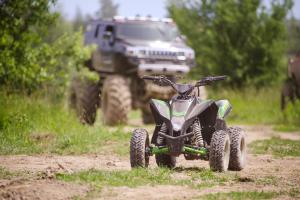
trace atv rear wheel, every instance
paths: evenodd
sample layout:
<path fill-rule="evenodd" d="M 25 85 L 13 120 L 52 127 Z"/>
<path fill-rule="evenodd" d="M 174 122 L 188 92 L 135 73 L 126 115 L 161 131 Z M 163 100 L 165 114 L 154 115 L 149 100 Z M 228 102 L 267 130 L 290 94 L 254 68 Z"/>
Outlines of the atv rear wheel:
<path fill-rule="evenodd" d="M 71 109 L 75 109 L 77 114 L 80 119 L 81 122 L 87 124 L 91 125 L 94 124 L 96 117 L 96 112 L 100 102 L 100 87 L 98 83 L 99 82 L 94 82 L 86 80 L 82 80 L 78 78 L 75 78 L 72 82 L 70 92 L 69 101 L 70 107 Z"/>
<path fill-rule="evenodd" d="M 105 124 L 111 125 L 115 125 L 121 123 L 126 123 L 128 120 L 128 113 L 130 112 L 131 108 L 131 95 L 130 88 L 128 82 L 124 77 L 117 75 L 112 75 L 114 76 L 109 76 L 105 79 L 103 88 L 102 93 L 101 103 L 102 111 L 102 117 Z"/>
<path fill-rule="evenodd" d="M 131 140 L 130 143 L 130 160 L 131 166 L 132 168 L 139 167 L 148 167 L 149 163 L 149 154 L 147 151 L 149 148 L 149 139 L 148 132 L 144 129 L 135 129 L 132 134 Z"/>
<path fill-rule="evenodd" d="M 215 130 L 222 130 L 226 131 L 227 129 L 226 121 L 222 119 L 216 119 L 215 128 Z"/>
<path fill-rule="evenodd" d="M 230 153 L 229 166 L 229 170 L 235 171 L 239 171 L 243 169 L 246 163 L 246 147 L 245 136 L 244 132 L 241 128 L 237 127 L 230 127 L 228 130 L 230 138 Z"/>
<path fill-rule="evenodd" d="M 210 145 L 209 154 L 209 160 L 210 168 L 214 171 L 218 171 L 220 172 L 227 171 L 229 163 L 230 149 L 230 140 L 229 135 L 226 131 L 222 130 L 218 130 L 213 133 Z"/>
<path fill-rule="evenodd" d="M 176 164 L 176 158 L 177 157 L 166 154 L 158 154 L 156 155 L 155 156 L 156 162 L 158 166 L 162 167 L 175 168 Z"/>

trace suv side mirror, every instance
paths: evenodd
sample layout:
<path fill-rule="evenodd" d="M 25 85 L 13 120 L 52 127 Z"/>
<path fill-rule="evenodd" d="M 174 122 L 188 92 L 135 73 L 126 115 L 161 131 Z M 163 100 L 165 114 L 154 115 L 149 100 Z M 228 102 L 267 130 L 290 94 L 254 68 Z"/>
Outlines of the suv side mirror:
<path fill-rule="evenodd" d="M 110 40 L 112 36 L 112 32 L 108 31 L 105 31 L 103 35 L 103 39 L 108 40 Z"/>
<path fill-rule="evenodd" d="M 185 43 L 187 41 L 187 37 L 184 35 L 180 35 L 180 37 Z"/>

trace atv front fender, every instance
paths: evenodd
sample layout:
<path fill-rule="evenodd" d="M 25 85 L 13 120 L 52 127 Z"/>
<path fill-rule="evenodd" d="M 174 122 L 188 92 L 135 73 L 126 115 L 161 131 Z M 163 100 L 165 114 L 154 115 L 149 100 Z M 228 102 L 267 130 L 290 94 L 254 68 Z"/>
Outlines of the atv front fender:
<path fill-rule="evenodd" d="M 155 120 L 159 124 L 163 122 L 164 121 L 170 121 L 170 105 L 166 102 L 161 100 L 155 99 L 151 99 L 150 102 L 150 107 Z"/>
<path fill-rule="evenodd" d="M 218 110 L 217 117 L 219 119 L 223 119 L 229 114 L 232 109 L 232 107 L 229 101 L 227 100 L 218 100 L 220 101 L 216 101 L 216 105 L 218 106 Z"/>

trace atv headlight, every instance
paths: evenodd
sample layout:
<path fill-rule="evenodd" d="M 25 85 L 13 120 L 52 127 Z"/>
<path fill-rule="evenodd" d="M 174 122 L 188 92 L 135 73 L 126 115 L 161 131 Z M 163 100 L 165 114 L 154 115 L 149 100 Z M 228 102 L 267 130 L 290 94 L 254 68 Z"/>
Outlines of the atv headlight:
<path fill-rule="evenodd" d="M 180 131 L 182 129 L 184 122 L 185 122 L 184 117 L 175 117 L 173 116 L 171 120 L 171 123 L 174 131 Z"/>

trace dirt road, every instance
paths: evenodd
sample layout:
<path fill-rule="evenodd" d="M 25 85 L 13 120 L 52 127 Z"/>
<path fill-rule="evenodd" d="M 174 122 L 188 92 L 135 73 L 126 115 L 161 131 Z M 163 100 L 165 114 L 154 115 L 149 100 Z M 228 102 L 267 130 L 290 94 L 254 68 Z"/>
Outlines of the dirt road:
<path fill-rule="evenodd" d="M 17 173 L 22 172 L 22 176 L 17 177 L 0 179 L 0 199 L 69 199 L 73 197 L 86 197 L 87 194 L 91 193 L 92 188 L 89 184 L 70 183 L 59 181 L 54 178 L 55 173 L 71 173 L 83 170 L 93 169 L 106 170 L 130 170 L 129 158 L 125 157 L 121 157 L 114 155 L 91 154 L 87 155 L 72 155 L 68 156 L 48 155 L 34 155 L 0 156 L 0 166 L 11 172 Z M 187 186 L 169 185 L 147 186 L 142 186 L 135 188 L 123 187 L 111 187 L 107 186 L 102 188 L 101 192 L 88 198 L 97 199 L 175 199 L 192 199 L 207 194 L 220 192 L 241 191 L 288 191 L 294 188 L 300 188 L 300 157 L 293 157 L 275 158 L 270 155 L 255 155 L 249 152 L 247 166 L 242 172 L 226 172 L 239 177 L 237 181 L 202 189 L 197 189 Z M 265 126 L 242 126 L 246 131 L 248 144 L 254 140 L 267 139 L 276 136 L 283 138 L 294 140 L 300 140 L 300 133 L 282 133 L 273 131 L 271 127 Z M 185 175 L 185 170 L 193 169 L 200 170 L 204 168 L 209 168 L 208 162 L 202 161 L 186 161 L 183 157 L 179 157 L 177 166 L 184 170 L 174 170 L 173 176 L 179 179 Z M 150 162 L 150 167 L 157 167 L 153 157 Z M 287 195 L 281 195 L 279 199 L 289 199 L 293 197 Z"/>

